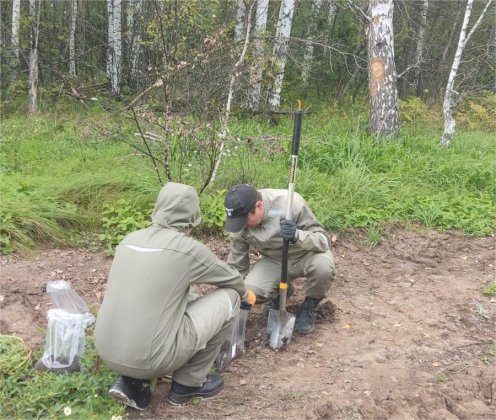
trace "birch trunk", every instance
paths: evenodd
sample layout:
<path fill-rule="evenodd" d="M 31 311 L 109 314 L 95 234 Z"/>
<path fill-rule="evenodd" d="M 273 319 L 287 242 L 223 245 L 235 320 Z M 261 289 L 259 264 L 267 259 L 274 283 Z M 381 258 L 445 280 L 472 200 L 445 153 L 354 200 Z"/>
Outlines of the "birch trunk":
<path fill-rule="evenodd" d="M 246 10 L 245 0 L 237 0 L 237 4 L 236 23 L 234 37 L 235 42 L 239 42 L 239 41 L 243 40 L 245 32 Z"/>
<path fill-rule="evenodd" d="M 288 40 L 290 35 L 294 10 L 294 0 L 282 0 L 281 3 L 275 37 L 275 43 L 273 51 L 273 59 L 272 70 L 275 76 L 271 92 L 269 98 L 269 108 L 275 110 L 279 108 L 280 104 L 282 86 L 287 55 Z"/>
<path fill-rule="evenodd" d="M 250 70 L 250 90 L 248 100 L 248 109 L 253 110 L 251 111 L 258 109 L 260 101 L 262 80 L 264 58 L 264 47 L 265 43 L 262 37 L 263 34 L 266 30 L 269 2 L 269 0 L 258 0 L 257 3 L 254 30 L 254 58 Z"/>
<path fill-rule="evenodd" d="M 74 77 L 76 76 L 75 49 L 75 36 L 77 19 L 78 7 L 78 0 L 73 0 L 72 6 L 71 23 L 70 28 L 69 51 L 69 74 Z"/>
<path fill-rule="evenodd" d="M 322 0 L 313 0 L 311 13 L 310 20 L 306 26 L 307 28 L 307 34 L 304 53 L 302 71 L 302 80 L 305 86 L 307 84 L 313 60 L 314 43 L 315 37 L 317 30 L 317 23 L 318 15 L 320 11 L 322 4 Z"/>
<path fill-rule="evenodd" d="M 138 79 L 139 73 L 138 64 L 141 52 L 141 37 L 139 20 L 142 12 L 142 0 L 131 0 L 128 15 L 127 17 L 129 38 L 128 43 L 128 58 L 129 80 L 131 85 L 136 88 L 138 87 Z"/>
<path fill-rule="evenodd" d="M 368 52 L 369 98 L 369 129 L 372 134 L 386 137 L 395 136 L 399 129 L 398 106 L 397 77 L 394 59 L 393 4 L 393 0 L 369 0 Z"/>
<path fill-rule="evenodd" d="M 38 76 L 38 40 L 39 30 L 40 8 L 37 0 L 29 0 L 30 31 L 30 42 L 31 44 L 29 58 L 29 79 L 28 102 L 28 115 L 31 117 L 35 115 L 37 111 L 37 98 Z"/>
<path fill-rule="evenodd" d="M 113 55 L 112 49 L 113 31 L 113 0 L 107 0 L 107 55 L 106 72 L 108 80 L 111 80 L 111 74 Z"/>
<path fill-rule="evenodd" d="M 424 54 L 425 44 L 425 38 L 426 26 L 428 10 L 429 0 L 423 0 L 421 7 L 420 16 L 420 21 L 418 31 L 418 35 L 416 57 L 416 61 L 418 68 L 416 76 L 414 82 L 414 88 L 418 97 L 421 93 L 421 86 L 422 70 Z"/>
<path fill-rule="evenodd" d="M 122 41 L 121 22 L 122 0 L 109 0 L 111 3 L 110 10 L 111 12 L 109 18 L 109 34 L 110 62 L 107 66 L 110 73 L 111 89 L 111 93 L 115 96 L 120 96 L 121 75 Z"/>
<path fill-rule="evenodd" d="M 12 21 L 11 40 L 11 44 L 13 52 L 12 72 L 11 79 L 12 82 L 16 82 L 19 65 L 20 50 L 19 39 L 19 32 L 20 12 L 21 0 L 13 0 L 12 11 Z"/>
<path fill-rule="evenodd" d="M 468 0 L 465 11 L 464 18 L 455 55 L 448 79 L 443 102 L 444 126 L 443 133 L 441 139 L 441 144 L 446 146 L 450 145 L 455 132 L 456 122 L 454 117 L 455 101 L 454 95 L 459 94 L 454 89 L 454 84 L 461 58 L 466 44 L 474 32 L 481 22 L 485 14 L 493 0 L 489 0 L 479 18 L 467 36 L 467 30 L 474 1 L 475 0 Z"/>
<path fill-rule="evenodd" d="M 336 17 L 337 11 L 337 7 L 335 3 L 335 0 L 329 0 L 329 9 L 328 13 L 329 31 L 327 39 L 329 45 L 330 43 L 331 45 L 332 40 L 334 25 Z M 331 66 L 332 62 L 332 50 L 328 47 L 327 50 L 329 57 L 329 63 Z"/>

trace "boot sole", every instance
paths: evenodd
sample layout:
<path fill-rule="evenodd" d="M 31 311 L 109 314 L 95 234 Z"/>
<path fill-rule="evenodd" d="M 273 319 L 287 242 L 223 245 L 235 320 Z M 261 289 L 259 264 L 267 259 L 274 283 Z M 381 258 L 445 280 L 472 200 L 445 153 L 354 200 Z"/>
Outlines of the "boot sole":
<path fill-rule="evenodd" d="M 108 391 L 110 396 L 111 396 L 119 402 L 137 410 L 143 411 L 146 407 L 139 407 L 136 403 L 135 401 L 130 398 L 124 393 L 123 392 L 116 389 L 112 389 Z"/>
<path fill-rule="evenodd" d="M 166 397 L 168 403 L 172 405 L 179 406 L 185 405 L 189 403 L 195 399 L 208 399 L 216 395 L 222 391 L 224 384 L 222 386 L 215 390 L 209 393 L 197 394 L 183 395 L 185 396 L 178 395 L 172 392 L 169 392 Z"/>
<path fill-rule="evenodd" d="M 316 329 L 314 328 L 310 329 L 310 330 L 303 331 L 297 330 L 295 327 L 295 332 L 300 335 L 307 335 L 311 333 Z"/>

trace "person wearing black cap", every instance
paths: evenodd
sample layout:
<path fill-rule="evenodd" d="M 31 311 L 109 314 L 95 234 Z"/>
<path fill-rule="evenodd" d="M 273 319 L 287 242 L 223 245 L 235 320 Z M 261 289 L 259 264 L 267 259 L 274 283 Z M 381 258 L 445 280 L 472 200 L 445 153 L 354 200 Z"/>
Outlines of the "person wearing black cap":
<path fill-rule="evenodd" d="M 321 300 L 329 295 L 331 284 L 335 277 L 335 265 L 328 235 L 322 225 L 318 222 L 308 204 L 298 193 L 294 193 L 290 220 L 285 218 L 288 194 L 288 190 L 270 189 L 257 190 L 249 184 L 237 184 L 230 189 L 225 198 L 226 221 L 225 230 L 229 232 L 231 247 L 227 262 L 245 277 L 245 286 L 256 294 L 257 303 L 268 303 L 269 308 L 278 309 L 279 300 L 278 288 L 281 272 L 281 256 L 283 239 L 289 239 L 290 243 L 288 255 L 288 280 L 290 284 L 288 295 L 292 293 L 291 280 L 300 277 L 306 277 L 305 290 L 306 296 L 295 322 L 295 330 L 301 334 L 308 334 L 314 330 L 317 307 Z M 250 268 L 249 251 L 251 245 L 260 252 L 260 257 Z"/>

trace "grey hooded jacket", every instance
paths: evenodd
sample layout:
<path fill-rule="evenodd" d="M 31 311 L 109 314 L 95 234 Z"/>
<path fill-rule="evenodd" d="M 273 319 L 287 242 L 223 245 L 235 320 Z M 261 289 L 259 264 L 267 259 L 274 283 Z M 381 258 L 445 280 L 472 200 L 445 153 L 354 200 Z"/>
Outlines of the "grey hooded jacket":
<path fill-rule="evenodd" d="M 98 313 L 94 335 L 96 349 L 101 358 L 112 366 L 123 366 L 125 370 L 155 370 L 174 342 L 185 313 L 191 284 L 207 284 L 235 289 L 243 299 L 246 292 L 242 277 L 237 271 L 218 259 L 207 247 L 185 234 L 186 230 L 199 224 L 200 220 L 199 198 L 193 187 L 175 183 L 168 183 L 161 190 L 153 213 L 151 226 L 127 235 L 117 247 L 108 280 L 107 288 L 102 305 Z"/>

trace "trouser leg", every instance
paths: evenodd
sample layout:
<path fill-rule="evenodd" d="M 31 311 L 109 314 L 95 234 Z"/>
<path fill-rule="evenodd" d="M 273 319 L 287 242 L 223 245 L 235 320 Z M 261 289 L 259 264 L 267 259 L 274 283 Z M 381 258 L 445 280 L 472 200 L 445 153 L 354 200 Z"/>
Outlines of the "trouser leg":
<path fill-rule="evenodd" d="M 186 315 L 191 320 L 192 326 L 196 333 L 194 338 L 196 351 L 194 355 L 174 371 L 173 380 L 183 385 L 195 387 L 202 385 L 218 354 L 221 346 L 226 337 L 230 327 L 239 312 L 240 298 L 238 293 L 232 289 L 224 288 L 215 291 L 190 303 L 187 308 Z M 184 343 L 190 341 L 191 337 L 177 335 L 178 348 L 185 347 Z"/>
<path fill-rule="evenodd" d="M 333 255 L 331 251 L 323 253 L 310 252 L 297 262 L 290 264 L 289 274 L 292 278 L 297 277 L 306 277 L 306 281 L 304 287 L 307 296 L 316 299 L 322 299 L 328 296 L 330 292 L 330 288 L 336 274 L 334 259 Z"/>
<path fill-rule="evenodd" d="M 245 287 L 253 291 L 256 295 L 257 299 L 257 303 L 264 303 L 276 296 L 278 285 L 280 281 L 281 271 L 281 262 L 266 257 L 262 257 L 258 261 L 254 263 L 245 279 Z"/>

